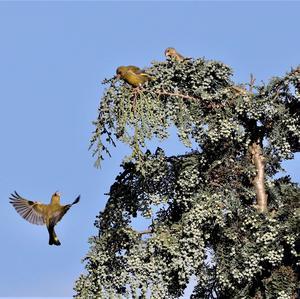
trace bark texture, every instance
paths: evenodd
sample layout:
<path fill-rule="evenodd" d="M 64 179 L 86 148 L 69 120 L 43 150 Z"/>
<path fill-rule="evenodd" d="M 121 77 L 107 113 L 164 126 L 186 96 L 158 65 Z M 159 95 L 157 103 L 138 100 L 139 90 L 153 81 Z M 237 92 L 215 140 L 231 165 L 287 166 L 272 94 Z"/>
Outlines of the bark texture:
<path fill-rule="evenodd" d="M 258 142 L 254 142 L 251 146 L 250 144 L 249 150 L 252 156 L 252 162 L 255 166 L 257 174 L 253 180 L 253 184 L 255 188 L 256 192 L 256 198 L 257 202 L 256 206 L 257 210 L 261 213 L 263 213 L 267 212 L 267 196 L 265 188 L 265 159 L 262 153 L 262 150 L 260 145 Z"/>

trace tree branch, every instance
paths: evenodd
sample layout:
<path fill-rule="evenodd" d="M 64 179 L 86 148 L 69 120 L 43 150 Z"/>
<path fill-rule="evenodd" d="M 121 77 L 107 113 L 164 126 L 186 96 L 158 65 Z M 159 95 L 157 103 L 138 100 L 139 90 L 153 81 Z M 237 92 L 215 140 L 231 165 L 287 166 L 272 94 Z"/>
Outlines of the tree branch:
<path fill-rule="evenodd" d="M 253 74 L 251 72 L 250 76 L 249 91 L 252 95 L 253 91 L 254 85 L 256 80 Z"/>
<path fill-rule="evenodd" d="M 139 235 L 150 234 L 154 233 L 153 230 L 149 229 L 148 230 L 140 231 L 137 232 Z"/>
<path fill-rule="evenodd" d="M 191 96 L 178 93 L 172 93 L 164 91 L 159 91 L 154 93 L 157 93 L 159 96 L 164 95 L 175 96 L 180 97 L 185 99 L 194 100 L 202 100 L 199 98 L 193 97 Z"/>
<path fill-rule="evenodd" d="M 256 122 L 253 123 L 252 133 L 254 134 L 253 139 L 253 143 L 249 145 L 249 150 L 251 157 L 252 162 L 255 166 L 256 170 L 256 175 L 253 180 L 253 184 L 255 188 L 256 194 L 256 203 L 255 208 L 261 213 L 267 212 L 267 196 L 265 188 L 265 158 L 262 152 L 262 146 L 260 143 L 262 136 L 260 136 L 259 131 L 257 127 Z M 250 73 L 249 93 L 253 94 L 254 85 L 256 80 L 252 73 L 251 75 Z"/>
<path fill-rule="evenodd" d="M 257 203 L 256 207 L 259 212 L 264 214 L 267 210 L 267 195 L 265 189 L 265 159 L 263 155 L 262 154 L 262 150 L 260 145 L 256 142 L 253 143 L 253 144 L 249 146 L 249 150 L 252 156 L 252 163 L 255 165 L 257 173 L 254 179 L 253 180 L 253 184 L 255 188 L 256 192 L 256 197 Z"/>
<path fill-rule="evenodd" d="M 178 93 L 174 93 L 158 90 L 160 91 L 155 91 L 156 95 L 157 93 L 159 97 L 162 95 L 174 96 L 183 98 L 184 99 L 196 101 L 200 101 L 203 99 L 191 96 Z M 213 109 L 223 107 L 226 105 L 224 104 L 219 104 L 211 103 L 207 103 L 207 105 L 203 106 L 202 104 L 202 108 L 211 109 Z M 203 101 L 202 102 L 203 104 Z"/>

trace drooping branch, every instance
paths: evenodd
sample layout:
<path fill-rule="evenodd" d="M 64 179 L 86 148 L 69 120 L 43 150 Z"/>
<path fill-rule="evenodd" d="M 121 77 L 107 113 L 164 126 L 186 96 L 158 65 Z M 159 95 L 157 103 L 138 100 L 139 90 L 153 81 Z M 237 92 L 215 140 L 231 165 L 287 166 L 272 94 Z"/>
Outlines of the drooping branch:
<path fill-rule="evenodd" d="M 267 210 L 267 195 L 265 189 L 265 159 L 262 153 L 262 150 L 260 145 L 258 142 L 254 142 L 253 144 L 249 146 L 249 150 L 252 156 L 252 162 L 255 166 L 257 172 L 255 177 L 253 180 L 253 184 L 255 188 L 256 192 L 256 197 L 257 203 L 256 207 L 259 212 L 264 214 Z"/>

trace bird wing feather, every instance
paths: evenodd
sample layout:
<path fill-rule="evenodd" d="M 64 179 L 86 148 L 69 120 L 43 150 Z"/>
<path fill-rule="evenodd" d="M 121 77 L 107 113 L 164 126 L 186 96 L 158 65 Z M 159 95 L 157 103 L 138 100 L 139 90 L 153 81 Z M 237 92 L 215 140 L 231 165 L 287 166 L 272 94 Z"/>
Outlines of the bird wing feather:
<path fill-rule="evenodd" d="M 15 192 L 11 194 L 10 201 L 10 202 L 19 214 L 26 220 L 33 224 L 40 225 L 41 225 L 45 224 L 45 220 L 43 216 L 43 207 L 44 205 L 37 202 L 31 201 L 26 199 L 22 197 L 15 191 Z"/>
<path fill-rule="evenodd" d="M 55 226 L 62 218 L 70 208 L 73 205 L 78 203 L 80 199 L 80 194 L 74 201 L 72 204 L 68 204 L 63 206 L 60 206 L 59 209 L 54 210 L 51 214 L 50 221 L 50 225 L 51 225 Z"/>

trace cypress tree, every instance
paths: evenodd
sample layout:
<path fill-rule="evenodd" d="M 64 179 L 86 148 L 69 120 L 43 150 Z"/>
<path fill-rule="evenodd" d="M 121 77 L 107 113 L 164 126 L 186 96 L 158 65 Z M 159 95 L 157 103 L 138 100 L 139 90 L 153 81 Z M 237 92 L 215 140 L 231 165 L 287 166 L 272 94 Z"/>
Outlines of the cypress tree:
<path fill-rule="evenodd" d="M 194 281 L 194 288 L 191 298 L 276 298 L 280 299 L 299 298 L 300 202 L 300 187 L 287 176 L 282 176 L 282 161 L 294 158 L 294 154 L 300 150 L 300 66 L 279 77 L 272 78 L 268 84 L 257 84 L 252 75 L 248 84 L 236 85 L 232 79 L 233 70 L 223 63 L 200 58 L 180 61 L 170 60 L 162 62 L 154 62 L 145 71 L 154 78 L 137 88 L 115 78 L 103 80 L 107 87 L 100 102 L 99 113 L 91 143 L 98 166 L 113 146 L 117 146 L 120 141 L 129 145 L 133 151 L 122 163 L 122 172 L 117 176 L 108 193 L 109 197 L 105 209 L 99 213 L 95 223 L 100 235 L 90 237 L 90 249 L 85 259 L 86 273 L 81 275 L 75 283 L 76 298 L 178 298 L 183 295 L 189 281 Z M 170 130 L 176 128 L 180 140 L 187 148 L 187 152 L 180 155 L 167 156 L 161 147 L 151 152 L 149 148 L 150 141 L 155 138 L 161 140 L 168 139 Z M 136 218 L 145 219 L 149 224 L 145 230 L 138 230 L 133 224 Z"/>

